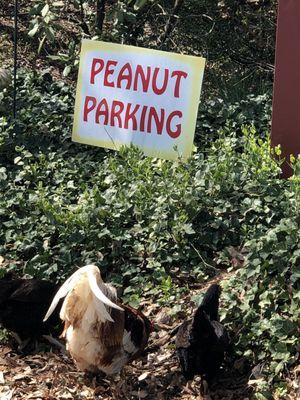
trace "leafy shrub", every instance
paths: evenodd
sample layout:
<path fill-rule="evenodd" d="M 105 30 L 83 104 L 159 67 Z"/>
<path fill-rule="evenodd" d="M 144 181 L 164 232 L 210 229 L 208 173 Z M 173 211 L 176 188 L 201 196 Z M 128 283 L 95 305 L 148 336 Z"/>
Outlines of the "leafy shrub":
<path fill-rule="evenodd" d="M 251 357 L 254 364 L 259 364 L 261 368 L 261 374 L 264 379 L 260 383 L 261 398 L 273 398 L 269 387 L 288 369 L 295 365 L 297 360 L 297 346 L 299 338 L 300 312 L 300 282 L 299 278 L 300 256 L 300 238 L 299 234 L 300 222 L 300 215 L 299 210 L 295 214 L 282 218 L 276 226 L 270 229 L 262 235 L 258 235 L 246 243 L 249 252 L 245 268 L 241 269 L 235 277 L 226 284 L 227 304 L 227 319 L 230 323 L 238 331 L 236 344 L 240 353 Z"/>
<path fill-rule="evenodd" d="M 300 194 L 299 166 L 300 158 L 295 166 L 295 175 L 289 183 L 281 188 L 280 196 L 274 196 L 273 200 L 279 206 L 284 205 L 279 214 L 280 219 L 272 223 L 269 229 L 265 230 L 265 225 L 263 221 L 257 224 L 252 236 L 244 244 L 247 254 L 245 265 L 236 275 L 225 284 L 226 313 L 226 319 L 236 331 L 236 346 L 240 354 L 250 357 L 254 365 L 259 365 L 259 378 L 256 382 L 257 386 L 257 399 L 273 399 L 273 393 L 272 387 L 277 385 L 281 397 L 285 392 L 285 384 L 280 381 L 288 370 L 295 366 L 299 360 L 299 352 L 300 300 Z"/>
<path fill-rule="evenodd" d="M 299 177 L 286 181 L 278 179 L 279 167 L 270 154 L 269 140 L 251 128 L 242 125 L 252 116 L 246 113 L 250 102 L 234 106 L 234 117 L 227 115 L 228 109 L 220 109 L 214 130 L 212 111 L 202 116 L 202 123 L 211 126 L 210 131 L 214 140 L 204 142 L 187 163 L 146 158 L 135 148 L 124 148 L 119 153 L 72 143 L 70 137 L 72 117 L 73 89 L 63 83 L 54 83 L 47 72 L 41 76 L 25 73 L 19 75 L 20 101 L 16 126 L 7 115 L 0 120 L 0 254 L 8 268 L 18 269 L 31 275 L 61 280 L 77 266 L 90 262 L 98 264 L 106 277 L 124 289 L 123 298 L 135 305 L 141 296 L 150 296 L 161 303 L 173 301 L 191 284 L 204 280 L 230 265 L 229 249 L 245 247 L 248 252 L 247 264 L 237 274 L 224 294 L 228 296 L 226 319 L 239 330 L 237 350 L 252 356 L 254 363 L 264 360 L 266 377 L 270 379 L 280 374 L 295 354 L 296 325 L 299 317 L 296 310 L 300 296 L 294 291 L 298 288 L 299 240 Z M 254 123 L 259 124 L 259 109 L 264 120 L 267 102 L 250 99 L 258 106 Z M 5 115 L 11 101 L 9 90 L 0 94 Z M 226 121 L 224 130 L 219 128 Z"/>
<path fill-rule="evenodd" d="M 16 136 L 12 127 L 5 125 L 2 130 L 2 143 L 0 150 L 4 177 L 2 185 L 5 194 L 2 198 L 2 221 L 6 230 L 0 237 L 6 253 L 9 248 L 10 255 L 24 260 L 27 272 L 36 275 L 69 273 L 74 264 L 80 265 L 90 260 L 99 260 L 104 270 L 115 271 L 117 275 L 122 271 L 127 286 L 133 285 L 154 270 L 158 281 L 162 284 L 171 274 L 175 279 L 179 268 L 197 279 L 216 272 L 214 264 L 207 261 L 227 246 L 240 244 L 259 220 L 270 221 L 277 219 L 272 197 L 268 198 L 265 193 L 272 190 L 265 185 L 278 171 L 268 154 L 268 143 L 256 140 L 253 133 L 245 132 L 244 138 L 228 137 L 225 133 L 207 149 L 208 154 L 195 154 L 188 164 L 152 160 L 144 157 L 135 149 L 124 149 L 121 153 L 107 158 L 108 151 L 70 143 L 72 90 L 63 83 L 54 84 L 47 73 L 40 77 L 33 74 L 22 75 L 21 93 L 23 98 Z M 276 181 L 272 188 L 275 197 L 279 195 L 281 184 Z M 259 195 L 267 198 L 262 202 L 258 200 Z M 245 154 L 241 154 L 241 148 L 245 149 Z"/>
<path fill-rule="evenodd" d="M 234 132 L 239 136 L 242 132 L 242 126 L 253 126 L 261 137 L 267 137 L 270 130 L 272 103 L 272 97 L 270 91 L 263 94 L 255 96 L 251 94 L 236 102 L 229 103 L 220 98 L 209 99 L 201 105 L 198 117 L 198 131 L 196 135 L 196 143 L 202 147 L 210 143 L 218 137 L 218 132 L 220 129 L 229 133 Z"/>

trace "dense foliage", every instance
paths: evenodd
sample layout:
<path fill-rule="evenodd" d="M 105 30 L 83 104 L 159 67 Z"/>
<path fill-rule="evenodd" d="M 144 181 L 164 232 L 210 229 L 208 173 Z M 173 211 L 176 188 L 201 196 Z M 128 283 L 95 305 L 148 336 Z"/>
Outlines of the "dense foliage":
<path fill-rule="evenodd" d="M 146 158 L 137 149 L 127 148 L 118 153 L 72 143 L 70 137 L 73 97 L 73 89 L 63 83 L 53 83 L 49 73 L 41 75 L 24 72 L 19 77 L 22 99 L 19 105 L 19 119 L 15 127 L 7 115 L 1 118 L 0 145 L 0 219 L 2 228 L 0 234 L 0 249 L 1 263 L 11 268 L 36 276 L 61 279 L 78 265 L 95 261 L 123 292 L 124 299 L 135 305 L 143 295 L 163 303 L 176 299 L 188 286 L 214 275 L 222 269 L 239 265 L 231 249 L 246 254 L 246 263 L 229 282 L 225 295 L 228 306 L 225 318 L 236 333 L 237 351 L 246 354 L 255 364 L 263 363 L 264 376 L 269 381 L 294 362 L 299 310 L 299 230 L 300 221 L 299 206 L 299 176 L 287 181 L 278 178 L 279 167 L 270 155 L 268 138 L 245 123 L 257 124 L 264 119 L 267 130 L 269 103 L 266 97 L 250 98 L 238 104 L 221 107 L 222 101 L 208 102 L 198 121 L 204 128 L 198 136 L 200 146 L 188 163 L 178 163 Z M 9 90 L 1 93 L 2 112 L 6 115 L 11 99 Z M 213 122 L 214 108 L 217 116 Z"/>
<path fill-rule="evenodd" d="M 81 38 L 97 39 L 189 54 L 205 56 L 207 60 L 206 78 L 204 88 L 205 97 L 212 94 L 220 96 L 223 100 L 238 101 L 249 93 L 261 94 L 272 87 L 274 56 L 277 0 L 245 0 L 241 1 L 229 0 L 216 1 L 206 0 L 65 0 L 54 1 L 42 0 L 31 1 L 19 0 L 19 30 L 23 32 L 19 37 L 19 52 L 25 56 L 21 63 L 30 66 L 56 66 L 62 75 L 74 79 L 77 71 Z M 11 38 L 11 31 L 4 25 L 3 46 L 0 40 L 0 63 L 6 65 L 8 61 L 7 53 L 12 48 L 5 40 L 5 35 Z M 13 3 L 3 2 L 3 11 L 5 15 L 13 17 Z"/>
<path fill-rule="evenodd" d="M 275 0 L 218 1 L 202 0 L 170 1 L 136 0 L 106 1 L 105 12 L 97 7 L 101 2 L 91 1 L 40 1 L 21 3 L 20 24 L 25 35 L 20 35 L 20 50 L 33 49 L 23 57 L 39 66 L 39 72 L 20 71 L 18 78 L 18 118 L 15 124 L 11 121 L 12 87 L 0 92 L 0 272 L 10 268 L 22 274 L 61 280 L 78 266 L 91 262 L 100 266 L 105 278 L 110 279 L 117 285 L 124 300 L 136 306 L 142 296 L 163 304 L 174 304 L 173 314 L 181 310 L 176 301 L 184 291 L 226 270 L 234 274 L 224 285 L 223 297 L 226 305 L 223 319 L 233 332 L 236 353 L 247 357 L 256 370 L 251 377 L 257 384 L 257 398 L 272 398 L 275 388 L 279 397 L 285 392 L 282 380 L 297 361 L 297 339 L 299 335 L 300 197 L 300 161 L 290 160 L 295 169 L 295 176 L 288 181 L 279 179 L 279 166 L 270 153 L 268 133 L 270 129 L 272 79 L 275 30 Z M 188 162 L 172 162 L 146 158 L 135 148 L 124 149 L 118 153 L 73 143 L 70 138 L 72 124 L 74 87 L 71 81 L 76 75 L 81 37 L 114 41 L 204 56 L 208 59 L 202 104 L 199 111 L 194 154 Z M 53 75 L 69 79 L 54 81 Z M 7 13 L 12 12 L 12 5 L 7 4 Z"/>
<path fill-rule="evenodd" d="M 268 230 L 263 234 L 257 235 L 246 243 L 249 252 L 246 267 L 240 270 L 238 274 L 226 284 L 227 292 L 228 311 L 226 317 L 230 322 L 234 321 L 235 329 L 239 330 L 237 344 L 240 352 L 252 358 L 257 366 L 259 372 L 257 375 L 262 379 L 255 381 L 260 391 L 260 398 L 273 399 L 270 387 L 276 380 L 282 395 L 284 391 L 284 385 L 278 383 L 281 373 L 297 364 L 297 357 L 296 350 L 299 338 L 299 325 L 300 317 L 299 306 L 300 292 L 299 288 L 300 240 L 299 233 L 300 217 L 298 208 L 297 214 L 287 211 L 276 226 Z M 288 193 L 287 205 L 291 201 L 290 205 L 293 211 L 293 203 L 295 199 Z"/>

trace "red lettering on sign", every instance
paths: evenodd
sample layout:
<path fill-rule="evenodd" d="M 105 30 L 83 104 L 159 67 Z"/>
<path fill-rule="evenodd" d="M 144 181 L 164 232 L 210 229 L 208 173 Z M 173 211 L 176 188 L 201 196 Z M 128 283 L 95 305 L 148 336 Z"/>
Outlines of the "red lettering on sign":
<path fill-rule="evenodd" d="M 150 82 L 151 74 L 151 67 L 149 66 L 147 66 L 147 76 L 146 76 L 143 68 L 141 65 L 137 65 L 135 73 L 133 88 L 134 92 L 138 90 L 138 86 L 139 76 L 142 83 L 143 92 L 146 93 L 148 92 Z"/>
<path fill-rule="evenodd" d="M 111 66 L 115 67 L 118 63 L 117 61 L 112 60 L 108 60 L 106 65 L 104 77 L 104 86 L 113 87 L 115 87 L 114 82 L 115 81 L 110 82 L 108 81 L 108 77 L 114 73 L 114 68 L 110 69 Z"/>
<path fill-rule="evenodd" d="M 97 101 L 95 97 L 90 96 L 86 96 L 84 106 L 83 119 L 86 123 L 87 122 L 87 118 L 89 113 L 96 107 Z M 88 104 L 92 103 L 91 104 L 91 105 Z"/>
<path fill-rule="evenodd" d="M 104 116 L 104 120 L 103 124 L 106 125 L 108 124 L 109 120 L 109 111 L 108 104 L 105 98 L 103 98 L 98 105 L 95 116 L 95 122 L 99 124 L 99 120 L 100 116 Z"/>
<path fill-rule="evenodd" d="M 103 85 L 107 87 L 117 88 L 136 91 L 141 90 L 145 93 L 148 93 L 150 85 L 154 94 L 161 95 L 165 93 L 169 87 L 171 92 L 171 85 L 173 90 L 173 94 L 175 98 L 179 98 L 181 94 L 182 83 L 188 76 L 187 72 L 179 70 L 171 71 L 167 68 L 144 66 L 138 64 L 134 67 L 128 62 L 123 65 L 118 72 L 115 67 L 120 63 L 115 60 L 111 60 L 105 61 L 99 58 L 94 58 L 92 62 L 90 77 L 90 83 L 95 84 L 95 79 L 103 70 Z M 170 80 L 174 78 L 173 82 Z"/>
<path fill-rule="evenodd" d="M 124 104 L 123 102 L 114 100 L 112 103 L 111 116 L 111 120 L 110 124 L 111 126 L 115 126 L 115 118 L 117 118 L 119 127 L 122 128 L 122 122 L 121 115 L 120 115 L 124 109 Z M 117 109 L 118 107 L 118 111 Z"/>
<path fill-rule="evenodd" d="M 182 77 L 187 78 L 187 73 L 183 71 L 173 71 L 171 75 L 171 77 L 176 77 L 176 79 L 174 91 L 174 96 L 177 98 L 179 98 L 179 92 L 181 80 Z"/>
<path fill-rule="evenodd" d="M 125 89 L 130 89 L 132 82 L 132 69 L 130 64 L 128 63 L 126 63 L 121 69 L 118 76 L 117 82 L 117 86 L 118 88 L 122 88 L 122 86 L 121 84 L 123 80 L 127 81 L 127 83 L 125 87 Z"/>
<path fill-rule="evenodd" d="M 129 121 L 132 121 L 132 128 L 130 129 L 137 130 L 138 128 L 137 120 L 136 118 L 136 114 L 140 107 L 140 105 L 139 104 L 135 105 L 134 109 L 132 111 L 130 110 L 132 105 L 131 103 L 128 103 L 127 106 L 125 113 L 125 117 L 124 128 L 127 129 L 128 129 L 129 123 Z"/>
<path fill-rule="evenodd" d="M 104 66 L 104 62 L 102 59 L 98 59 L 94 58 L 92 64 L 90 80 L 91 85 L 92 84 L 94 84 L 95 80 L 95 76 L 99 74 L 102 70 Z"/>
<path fill-rule="evenodd" d="M 145 131 L 145 123 L 146 113 L 148 108 L 147 106 L 143 106 L 141 114 L 140 123 L 140 131 L 143 132 Z"/>
<path fill-rule="evenodd" d="M 159 89 L 157 85 L 157 81 L 158 75 L 160 68 L 156 67 L 154 70 L 154 72 L 152 82 L 152 88 L 154 93 L 158 95 L 159 95 L 163 94 L 166 90 L 168 84 L 169 74 L 169 70 L 167 69 L 164 70 L 164 80 L 161 88 Z"/>
<path fill-rule="evenodd" d="M 167 119 L 166 124 L 166 129 L 168 134 L 171 138 L 175 139 L 179 137 L 181 133 L 181 124 L 177 124 L 175 130 L 172 130 L 171 126 L 172 122 L 172 119 L 177 116 L 177 117 L 182 118 L 182 114 L 183 115 L 181 111 L 174 111 L 172 112 L 171 112 Z"/>
<path fill-rule="evenodd" d="M 173 139 L 180 137 L 182 126 L 180 120 L 184 114 L 181 111 L 177 110 L 168 114 L 165 109 L 151 106 L 130 103 L 124 104 L 122 101 L 114 100 L 110 103 L 103 97 L 100 102 L 94 97 L 90 96 L 86 96 L 84 104 L 83 119 L 86 123 L 90 113 L 95 109 L 94 118 L 95 124 L 109 125 L 113 127 L 117 127 L 127 129 L 134 131 L 146 132 L 149 134 L 156 134 L 161 135 L 165 132 Z"/>
<path fill-rule="evenodd" d="M 154 117 L 156 128 L 158 134 L 162 134 L 162 131 L 164 126 L 165 110 L 163 109 L 160 110 L 161 114 L 160 113 L 160 118 L 155 108 L 150 106 L 149 111 L 147 128 L 147 132 L 150 133 L 152 132 L 152 121 Z"/>

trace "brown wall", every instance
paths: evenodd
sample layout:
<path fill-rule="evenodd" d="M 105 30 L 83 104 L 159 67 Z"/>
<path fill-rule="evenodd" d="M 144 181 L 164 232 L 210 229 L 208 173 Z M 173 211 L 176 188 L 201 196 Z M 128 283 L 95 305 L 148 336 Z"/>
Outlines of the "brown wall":
<path fill-rule="evenodd" d="M 272 129 L 271 141 L 273 146 L 281 144 L 284 156 L 300 154 L 300 0 L 279 0 L 279 6 L 276 49 L 275 78 L 273 104 Z M 286 162 L 283 166 L 283 176 L 288 178 L 293 172 Z"/>

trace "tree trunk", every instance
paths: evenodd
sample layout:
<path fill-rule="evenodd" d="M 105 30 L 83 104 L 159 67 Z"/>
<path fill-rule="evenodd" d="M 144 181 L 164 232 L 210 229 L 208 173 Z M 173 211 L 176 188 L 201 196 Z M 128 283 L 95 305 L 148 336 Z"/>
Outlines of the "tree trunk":
<path fill-rule="evenodd" d="M 97 9 L 96 20 L 96 24 L 97 30 L 101 33 L 102 33 L 104 20 L 105 18 L 105 12 L 106 0 L 97 0 Z"/>

